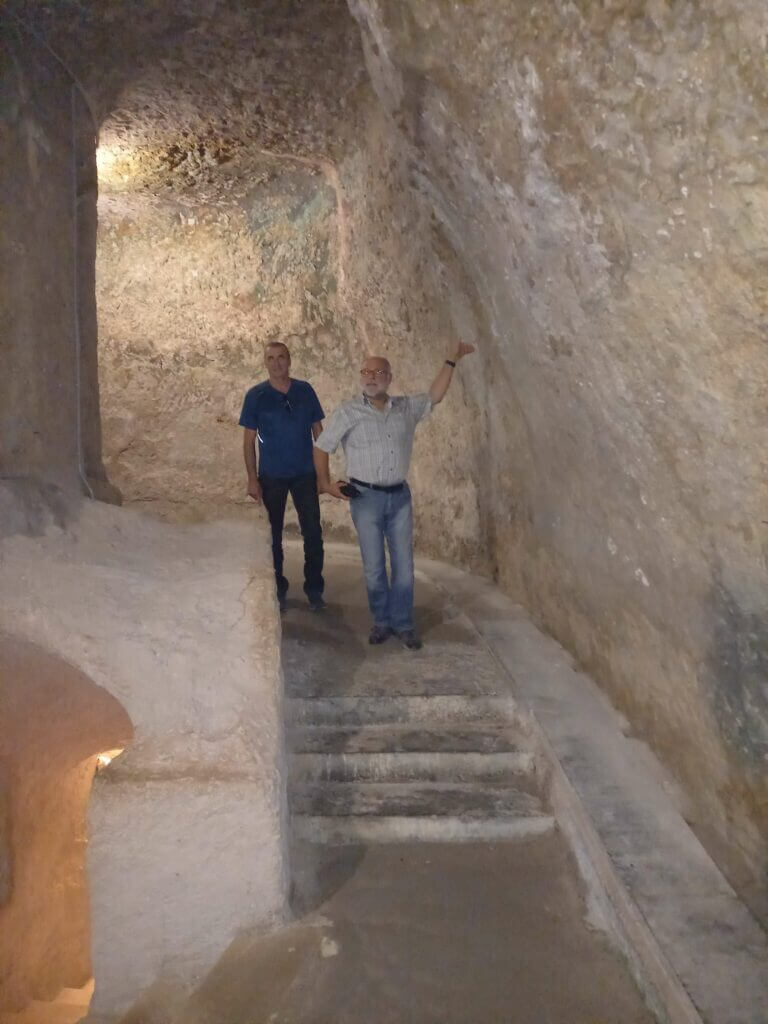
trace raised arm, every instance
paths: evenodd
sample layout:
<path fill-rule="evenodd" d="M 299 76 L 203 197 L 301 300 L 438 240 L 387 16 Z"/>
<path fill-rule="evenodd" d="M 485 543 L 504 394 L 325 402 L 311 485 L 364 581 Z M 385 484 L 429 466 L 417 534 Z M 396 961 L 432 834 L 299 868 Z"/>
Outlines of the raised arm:
<path fill-rule="evenodd" d="M 475 346 L 462 341 L 444 363 L 433 382 L 429 390 L 429 395 L 433 404 L 439 404 L 446 394 L 451 382 L 454 368 L 450 363 L 457 363 L 465 356 L 475 351 Z"/>
<path fill-rule="evenodd" d="M 256 450 L 257 430 L 248 428 L 244 428 L 243 448 L 244 458 L 248 480 L 247 493 L 257 504 L 261 502 L 262 498 L 261 490 L 258 478 L 258 470 Z"/>

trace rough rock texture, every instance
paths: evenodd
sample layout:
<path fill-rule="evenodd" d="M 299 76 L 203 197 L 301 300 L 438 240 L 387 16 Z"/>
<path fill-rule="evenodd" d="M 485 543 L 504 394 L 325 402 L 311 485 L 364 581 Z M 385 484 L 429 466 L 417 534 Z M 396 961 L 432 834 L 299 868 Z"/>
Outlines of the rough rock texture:
<path fill-rule="evenodd" d="M 768 623 L 766 557 L 766 323 L 766 10 L 761 0 L 724 0 L 713 6 L 645 0 L 444 3 L 439 0 L 352 0 L 368 71 L 383 111 L 372 114 L 354 25 L 341 2 L 239 4 L 234 0 L 31 3 L 12 4 L 61 55 L 79 79 L 103 129 L 104 263 L 100 303 L 111 324 L 102 370 L 105 389 L 121 400 L 107 406 L 109 462 L 130 493 L 171 503 L 197 489 L 237 500 L 234 380 L 259 369 L 252 343 L 292 327 L 297 370 L 317 381 L 329 406 L 345 390 L 343 364 L 369 345 L 388 351 L 407 386 L 427 384 L 441 355 L 440 335 L 459 331 L 479 340 L 482 352 L 427 428 L 414 466 L 421 548 L 489 569 L 602 683 L 639 733 L 648 737 L 695 798 L 695 826 L 753 906 L 761 910 L 768 842 Z M 117 267 L 136 264 L 145 255 L 156 272 L 136 301 L 158 303 L 158 323 L 173 321 L 167 341 L 130 304 L 120 309 Z M 246 187 L 279 155 L 282 159 L 263 224 Z M 305 223 L 290 221 L 290 196 L 312 177 L 319 199 Z M 266 250 L 291 222 L 284 273 L 275 274 Z M 177 401 L 182 429 L 171 438 L 150 423 L 146 444 L 134 422 L 171 419 Z M 178 276 L 197 259 L 193 244 L 208 257 L 202 283 Z M 196 326 L 205 287 L 221 303 Z M 136 386 L 123 387 L 132 370 L 121 353 L 137 351 Z M 309 239 L 329 244 L 321 273 Z M 187 430 L 212 439 L 197 457 Z M 263 286 L 276 300 L 275 317 L 258 299 Z M 221 360 L 226 388 L 213 384 L 213 359 Z M 226 330 L 206 331 L 227 306 Z M 332 380 L 313 370 L 320 354 Z M 222 226 L 230 216 L 234 255 Z"/>
<path fill-rule="evenodd" d="M 0 275 L 3 291 L 0 355 L 6 370 L 0 380 L 0 476 L 18 481 L 43 480 L 73 496 L 104 484 L 101 462 L 96 375 L 96 335 L 93 285 L 96 214 L 95 126 L 82 95 L 58 61 L 16 21 L 0 23 L 0 65 L 2 72 L 0 111 L 0 190 L 3 196 L 3 228 L 0 238 Z"/>
<path fill-rule="evenodd" d="M 328 413 L 355 390 L 358 362 L 367 350 L 390 353 L 395 367 L 395 389 L 426 388 L 437 370 L 453 330 L 441 293 L 461 294 L 450 252 L 436 263 L 428 211 L 411 202 L 403 156 L 389 146 L 375 108 L 363 142 L 337 166 L 292 158 L 238 158 L 207 185 L 207 194 L 220 189 L 216 202 L 194 203 L 194 194 L 151 202 L 139 191 L 105 189 L 102 194 L 97 289 L 100 320 L 100 365 L 106 461 L 111 478 L 128 501 L 143 501 L 162 515 L 211 517 L 233 502 L 248 510 L 237 423 L 245 388 L 264 377 L 263 346 L 267 340 L 283 339 L 293 351 L 293 374 L 311 379 Z M 424 493 L 441 489 L 449 506 L 450 529 L 445 529 L 446 504 L 417 503 L 417 532 L 426 546 L 441 533 L 454 557 L 477 558 L 482 550 L 476 464 L 473 458 L 483 427 L 462 397 L 460 383 L 419 435 L 412 481 Z M 346 509 L 328 501 L 325 516 L 330 525 L 349 529 Z M 224 202 L 231 181 L 243 194 Z M 401 251 L 404 232 L 415 240 L 407 252 Z"/>
<path fill-rule="evenodd" d="M 264 538 L 235 523 L 197 527 L 160 524 L 131 511 L 88 502 L 71 530 L 50 529 L 43 538 L 8 537 L 0 546 L 3 569 L 20 584 L 0 595 L 0 630 L 14 638 L 60 654 L 95 693 L 101 687 L 135 729 L 129 748 L 95 777 L 88 815 L 88 871 L 95 994 L 91 1009 L 94 1021 L 111 1021 L 154 983 L 191 984 L 207 971 L 240 928 L 270 926 L 282 918 L 285 897 L 284 766 L 276 604 Z M 62 985 L 81 985 L 88 954 L 74 942 L 75 967 L 55 946 L 58 902 L 67 898 L 82 911 L 85 895 L 80 887 L 51 898 L 45 878 L 57 884 L 57 871 L 75 875 L 72 857 L 61 859 L 53 837 L 60 834 L 63 851 L 83 835 L 82 815 L 93 769 L 91 726 L 97 705 L 90 694 L 85 712 L 72 701 L 68 676 L 46 680 L 58 690 L 55 734 L 33 675 L 24 693 L 30 704 L 20 705 L 19 679 L 4 698 L 25 722 L 15 763 L 10 756 L 9 715 L 3 715 L 3 775 L 10 762 L 12 867 L 11 888 L 27 886 L 36 868 L 36 915 L 22 927 L 17 914 L 0 944 L 0 975 L 14 964 L 7 942 L 19 950 L 27 940 Z M 31 760 L 47 772 L 45 787 L 24 767 Z M 72 917 L 70 928 L 88 935 L 81 915 Z M 33 980 L 41 986 L 53 984 L 42 971 Z M 39 940 L 48 927 L 52 937 L 44 949 Z M 114 735 L 98 737 L 112 750 Z M 75 731 L 70 750 L 63 741 Z M 71 794 L 72 814 L 64 814 Z"/>
<path fill-rule="evenodd" d="M 262 537 L 236 526 L 194 531 L 173 529 L 88 502 L 73 525 L 71 515 L 82 492 L 111 496 L 100 471 L 95 303 L 96 175 L 94 113 L 127 69 L 121 60 L 136 50 L 121 45 L 103 5 L 101 30 L 80 35 L 91 14 L 80 5 L 7 4 L 2 11 L 2 143 L 3 229 L 0 250 L 4 304 L 0 494 L 0 561 L 6 585 L 0 595 L 0 629 L 18 643 L 37 645 L 66 664 L 46 693 L 28 667 L 0 692 L 0 950 L 1 1012 L 64 986 L 81 985 L 89 968 L 87 902 L 90 895 L 95 989 L 93 1020 L 110 1021 L 146 987 L 170 977 L 183 988 L 206 970 L 239 928 L 271 925 L 283 912 L 285 889 L 280 684 L 274 595 Z M 97 751 L 105 738 L 90 728 L 101 690 L 116 697 L 137 728 L 134 746 L 99 777 L 89 806 L 89 893 L 83 886 L 84 815 Z M 116 80 L 107 74 L 103 93 L 89 94 L 76 80 L 84 69 L 107 39 L 114 45 Z M 136 22 L 137 32 L 173 32 L 172 11 Z M 87 711 L 72 699 L 71 675 L 86 677 Z M 151 55 L 143 40 L 135 49 Z"/>
<path fill-rule="evenodd" d="M 768 215 L 766 50 L 768 19 L 762 2 L 723 3 L 705 14 L 697 4 L 617 3 L 448 5 L 428 0 L 404 4 L 363 0 L 355 5 L 375 89 L 413 149 L 414 183 L 429 198 L 447 236 L 460 252 L 486 318 L 485 347 L 495 366 L 488 404 L 490 429 L 487 486 L 499 578 L 592 670 L 696 794 L 698 828 L 730 844 L 733 879 L 756 898 L 767 851 L 768 649 L 765 396 L 768 366 L 765 225 Z"/>
<path fill-rule="evenodd" d="M 162 517 L 213 517 L 233 502 L 250 514 L 236 422 L 245 389 L 264 376 L 263 344 L 270 339 L 286 340 L 293 352 L 295 376 L 311 378 L 328 412 L 356 389 L 358 361 L 367 350 L 392 355 L 397 389 L 426 389 L 457 331 L 451 315 L 458 312 L 475 334 L 460 270 L 426 203 L 410 190 L 408 158 L 366 82 L 358 29 L 342 3 L 297 8 L 287 26 L 273 18 L 268 36 L 272 47 L 244 60 L 225 17 L 203 46 L 198 31 L 170 41 L 158 67 L 125 87 L 100 133 L 100 223 L 97 285 L 106 460 L 111 478 L 129 501 L 141 501 Z M 484 428 L 474 409 L 465 408 L 459 384 L 446 404 L 454 410 L 422 429 L 413 476 L 417 490 L 444 489 L 451 527 L 445 530 L 445 507 L 417 503 L 417 535 L 425 541 L 441 533 L 455 558 L 482 558 L 477 460 L 471 456 Z M 350 532 L 346 509 L 328 501 L 325 511 L 328 526 Z M 286 52 L 301 57 L 301 76 L 283 74 Z M 255 32 L 264 14 L 238 12 Z M 219 91 L 212 97 L 209 80 L 215 58 Z M 215 146 L 209 139 L 213 123 L 222 130 Z M 249 123 L 257 97 L 262 116 Z M 279 139 L 270 126 L 283 124 Z"/>
<path fill-rule="evenodd" d="M 128 500 L 163 501 L 220 508 L 227 502 L 246 502 L 238 422 L 244 391 L 264 375 L 263 343 L 270 338 L 285 338 L 294 350 L 294 372 L 320 383 L 310 360 L 332 316 L 329 306 L 335 304 L 335 195 L 314 167 L 264 157 L 251 164 L 248 194 L 237 205 L 180 205 L 170 200 L 153 207 L 139 197 L 103 197 L 98 270 L 98 291 L 102 348 L 100 357 L 107 461 L 111 475 Z"/>
<path fill-rule="evenodd" d="M 347 366 L 340 397 L 350 397 L 357 385 L 358 360 L 367 352 L 381 352 L 391 360 L 394 374 L 392 393 L 426 390 L 459 336 L 476 341 L 479 328 L 469 282 L 428 203 L 411 188 L 412 163 L 409 150 L 393 132 L 380 111 L 371 111 L 358 144 L 339 165 L 339 176 L 344 198 L 342 310 L 349 325 L 354 358 Z M 482 355 L 463 361 L 445 400 L 418 429 L 409 479 L 413 488 L 416 544 L 421 550 L 489 571 L 491 524 L 483 498 L 487 426 L 483 408 L 485 392 Z"/>

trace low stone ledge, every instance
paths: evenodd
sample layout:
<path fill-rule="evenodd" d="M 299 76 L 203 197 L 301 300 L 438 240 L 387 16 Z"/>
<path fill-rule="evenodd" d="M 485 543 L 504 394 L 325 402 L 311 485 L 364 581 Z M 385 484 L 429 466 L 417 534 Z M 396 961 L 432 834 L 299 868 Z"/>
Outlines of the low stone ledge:
<path fill-rule="evenodd" d="M 443 587 L 473 623 L 508 676 L 514 696 L 531 715 L 534 733 L 551 773 L 551 796 L 558 825 L 568 838 L 588 888 L 592 918 L 611 933 L 625 954 L 652 1009 L 663 1024 L 765 1024 L 768 993 L 768 939 L 692 832 L 663 783 L 665 771 L 645 746 L 624 736 L 623 720 L 591 679 L 573 668 L 570 657 L 556 642 L 539 631 L 523 610 L 487 581 L 433 561 L 420 560 L 420 569 L 434 582 Z"/>
<path fill-rule="evenodd" d="M 285 767 L 278 615 L 269 553 L 263 534 L 241 522 L 183 526 L 159 523 L 132 510 L 85 502 L 80 518 L 65 529 L 49 525 L 39 537 L 15 536 L 0 540 L 0 558 L 15 586 L 0 593 L 0 629 L 56 655 L 115 698 L 128 715 L 135 734 L 125 751 L 105 749 L 90 794 L 87 859 L 91 909 L 91 941 L 95 986 L 90 1021 L 116 1021 L 147 989 L 168 986 L 181 990 L 197 982 L 242 929 L 268 928 L 285 915 L 287 897 Z"/>

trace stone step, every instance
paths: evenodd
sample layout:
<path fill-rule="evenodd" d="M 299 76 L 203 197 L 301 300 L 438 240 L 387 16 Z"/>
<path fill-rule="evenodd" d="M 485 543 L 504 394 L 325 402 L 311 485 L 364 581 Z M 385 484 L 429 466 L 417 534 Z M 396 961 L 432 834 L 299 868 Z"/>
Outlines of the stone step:
<path fill-rule="evenodd" d="M 534 764 L 533 755 L 524 751 L 514 750 L 509 752 L 488 754 L 475 752 L 429 752 L 417 751 L 366 753 L 296 753 L 291 760 L 291 780 L 295 783 L 319 781 L 396 782 L 414 781 L 435 782 L 483 781 L 496 785 L 514 780 L 533 771 Z"/>
<path fill-rule="evenodd" d="M 408 725 L 389 724 L 368 726 L 326 727 L 307 727 L 288 731 L 289 745 L 294 754 L 348 754 L 429 753 L 521 754 L 518 735 L 508 726 L 501 727 L 490 722 L 436 729 L 421 728 Z"/>
<path fill-rule="evenodd" d="M 363 785 L 347 782 L 302 783 L 291 788 L 289 800 L 292 813 L 316 816 L 371 816 L 394 817 L 422 816 L 427 817 L 502 818 L 535 816 L 542 813 L 540 801 L 537 797 L 514 788 L 455 783 L 370 783 Z"/>
<path fill-rule="evenodd" d="M 428 696 L 391 695 L 387 696 L 292 698 L 286 700 L 286 712 L 289 723 L 310 726 L 347 726 L 392 723 L 422 724 L 429 727 L 450 723 L 484 722 L 493 721 L 501 725 L 516 722 L 517 706 L 515 700 L 509 696 L 439 694 Z"/>
<path fill-rule="evenodd" d="M 518 840 L 529 836 L 542 834 L 554 828 L 554 817 L 544 813 L 506 818 L 470 818 L 452 815 L 436 816 L 411 815 L 399 816 L 346 816 L 332 817 L 309 815 L 296 815 L 293 820 L 294 837 L 308 842 L 332 845 L 367 844 L 394 842 L 457 842 Z"/>

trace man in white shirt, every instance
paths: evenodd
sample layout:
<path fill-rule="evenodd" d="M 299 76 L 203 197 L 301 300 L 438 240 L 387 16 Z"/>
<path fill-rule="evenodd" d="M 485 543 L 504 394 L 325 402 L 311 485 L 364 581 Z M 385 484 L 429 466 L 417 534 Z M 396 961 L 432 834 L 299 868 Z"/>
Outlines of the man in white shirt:
<path fill-rule="evenodd" d="M 314 456 L 319 491 L 347 501 L 340 482 L 331 482 L 329 475 L 329 456 L 341 443 L 346 456 L 349 482 L 358 493 L 350 499 L 350 507 L 360 546 L 373 625 L 369 637 L 370 644 L 381 644 L 394 634 L 408 650 L 418 650 L 422 645 L 413 627 L 413 570 L 411 494 L 406 480 L 416 426 L 446 394 L 456 365 L 463 357 L 474 351 L 474 346 L 461 341 L 450 359 L 446 359 L 427 393 L 411 396 L 388 396 L 393 374 L 388 360 L 377 356 L 365 358 L 360 372 L 361 394 L 343 404 L 332 414 L 320 436 L 315 439 Z M 385 542 L 389 550 L 391 579 L 386 575 Z"/>

